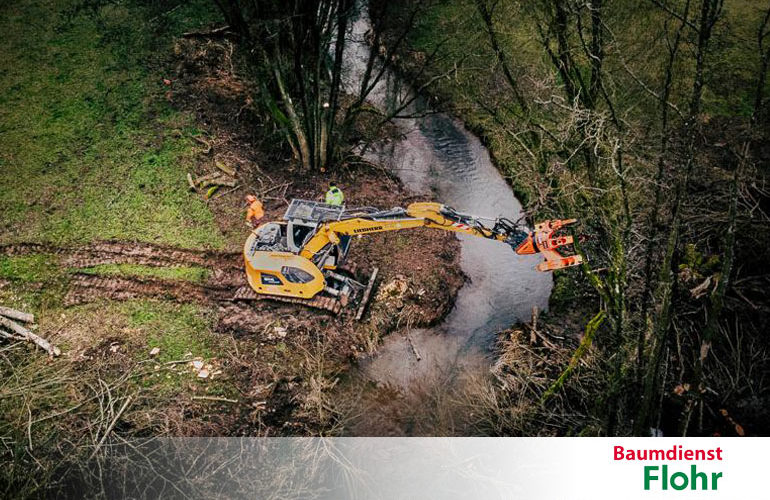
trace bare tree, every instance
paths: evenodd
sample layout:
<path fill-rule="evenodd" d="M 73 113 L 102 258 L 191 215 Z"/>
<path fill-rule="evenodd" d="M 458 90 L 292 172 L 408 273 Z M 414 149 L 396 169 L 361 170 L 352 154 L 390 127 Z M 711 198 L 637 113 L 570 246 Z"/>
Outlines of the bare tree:
<path fill-rule="evenodd" d="M 320 1 L 294 0 L 283 4 L 258 0 L 242 3 L 237 0 L 215 0 L 227 21 L 241 37 L 255 57 L 253 68 L 262 87 L 261 96 L 266 109 L 282 130 L 295 156 L 305 169 L 318 169 L 334 161 L 340 138 L 335 126 L 340 107 L 342 65 L 349 20 L 354 12 L 354 0 L 326 0 Z"/>
<path fill-rule="evenodd" d="M 758 73 L 757 83 L 755 89 L 755 96 L 753 108 L 752 119 L 755 123 L 764 104 L 764 89 L 768 71 L 768 67 L 770 64 L 770 44 L 766 44 L 766 39 L 770 34 L 770 7 L 767 8 L 757 31 L 757 45 L 760 62 Z"/>
<path fill-rule="evenodd" d="M 681 21 L 674 31 L 673 39 L 668 36 L 668 29 L 665 39 L 667 50 L 667 56 L 659 100 L 660 112 L 660 149 L 657 161 L 657 171 L 654 181 L 654 200 L 649 219 L 644 269 L 644 279 L 645 279 L 641 310 L 642 317 L 646 319 L 651 298 L 650 294 L 653 284 L 653 257 L 659 242 L 657 237 L 660 230 L 659 219 L 663 195 L 664 176 L 670 139 L 669 102 L 672 86 L 674 82 L 674 69 L 682 38 L 683 32 L 689 21 L 689 16 L 691 1 L 686 0 L 682 13 L 671 15 Z M 640 336 L 638 342 L 637 361 L 641 368 L 644 358 L 644 330 L 640 328 Z"/>
<path fill-rule="evenodd" d="M 661 391 L 660 371 L 671 325 L 672 317 L 673 297 L 676 275 L 675 270 L 677 265 L 676 252 L 680 244 L 681 208 L 695 160 L 695 145 L 697 130 L 697 122 L 700 111 L 704 80 L 705 63 L 713 28 L 722 13 L 722 0 L 702 0 L 700 14 L 697 23 L 697 43 L 695 49 L 695 71 L 690 98 L 689 111 L 684 126 L 685 143 L 680 160 L 676 179 L 668 234 L 655 295 L 657 309 L 654 321 L 650 325 L 653 345 L 643 385 L 644 386 L 640 408 L 635 424 L 635 430 L 639 435 L 651 426 L 651 413 Z"/>
<path fill-rule="evenodd" d="M 387 3 L 379 5 L 371 19 L 372 27 L 362 40 L 351 40 L 351 22 L 362 7 L 353 0 L 293 0 L 283 3 L 255 0 L 248 2 L 236 0 L 215 0 L 231 28 L 238 33 L 248 50 L 252 72 L 261 86 L 260 97 L 265 109 L 283 133 L 295 157 L 305 169 L 310 170 L 333 166 L 344 156 L 355 124 L 361 115 L 371 112 L 382 115 L 381 124 L 395 117 L 415 99 L 419 92 L 412 92 L 404 102 L 399 102 L 394 110 L 384 112 L 371 106 L 367 102 L 375 88 L 386 75 L 390 63 L 397 55 L 413 26 L 416 14 L 423 8 L 422 0 L 411 4 L 404 21 L 386 42 L 383 38 L 383 24 L 389 13 Z M 346 49 L 352 43 L 369 45 L 368 57 L 356 91 L 345 87 L 344 80 Z M 429 66 L 432 56 L 423 61 L 423 67 Z"/>

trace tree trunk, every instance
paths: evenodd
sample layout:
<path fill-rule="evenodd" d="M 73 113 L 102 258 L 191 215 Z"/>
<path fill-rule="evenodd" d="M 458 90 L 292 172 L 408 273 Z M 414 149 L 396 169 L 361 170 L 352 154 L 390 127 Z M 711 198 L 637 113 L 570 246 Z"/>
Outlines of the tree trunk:
<path fill-rule="evenodd" d="M 657 296 L 659 301 L 659 313 L 653 326 L 654 338 L 653 354 L 650 360 L 644 385 L 643 396 L 635 427 L 637 433 L 641 434 L 649 425 L 650 414 L 655 396 L 660 390 L 659 370 L 662 359 L 663 347 L 667 340 L 671 325 L 671 316 L 676 264 L 675 253 L 679 244 L 679 233 L 681 221 L 681 209 L 695 160 L 695 145 L 697 120 L 700 108 L 704 79 L 705 59 L 713 27 L 721 11 L 721 0 L 702 0 L 696 54 L 696 67 L 691 96 L 688 117 L 685 123 L 685 131 L 686 145 L 684 153 L 684 167 L 677 180 L 671 218 L 669 224 L 670 230 L 661 270 Z"/>
<path fill-rule="evenodd" d="M 336 118 L 339 111 L 339 99 L 341 82 L 342 66 L 345 44 L 345 37 L 348 25 L 348 21 L 353 5 L 352 0 L 342 0 L 338 9 L 337 36 L 335 42 L 335 54 L 332 69 L 332 80 L 330 94 L 329 106 L 327 110 L 327 123 L 325 128 L 325 132 L 328 138 L 324 154 L 322 156 L 325 165 L 331 164 L 336 151 L 336 141 L 335 132 Z"/>
<path fill-rule="evenodd" d="M 34 315 L 20 311 L 10 308 L 0 306 L 0 315 L 12 319 L 20 321 L 26 323 L 34 323 Z"/>
<path fill-rule="evenodd" d="M 750 142 L 748 140 L 744 145 L 738 164 L 735 169 L 731 184 L 728 213 L 728 226 L 724 233 L 722 263 L 718 283 L 711 295 L 707 315 L 707 323 L 704 329 L 700 347 L 696 360 L 691 386 L 700 401 L 704 390 L 702 386 L 704 363 L 715 337 L 718 327 L 718 323 L 724 304 L 724 297 L 729 284 L 734 261 L 737 213 L 738 185 L 739 178 L 748 155 Z M 695 406 L 690 404 L 680 422 L 680 431 L 683 436 L 687 434 L 690 418 L 689 414 Z"/>
<path fill-rule="evenodd" d="M 18 324 L 18 323 L 4 317 L 0 316 L 0 325 L 11 331 L 15 334 L 29 341 L 34 343 L 46 351 L 51 356 L 58 356 L 62 353 L 57 347 L 53 346 L 50 342 Z"/>
<path fill-rule="evenodd" d="M 770 47 L 764 49 L 764 40 L 770 33 L 767 26 L 770 26 L 770 8 L 768 8 L 759 27 L 757 37 L 758 47 L 758 51 L 760 59 L 760 65 L 755 93 L 755 97 L 752 118 L 752 123 L 758 119 L 763 103 L 764 90 L 768 68 L 770 61 Z"/>
<path fill-rule="evenodd" d="M 487 6 L 486 0 L 476 0 L 477 9 L 485 25 L 491 46 L 502 69 L 505 77 L 517 102 L 523 111 L 528 111 L 528 106 L 520 91 L 516 80 L 511 73 L 506 56 L 499 43 L 496 31 L 494 27 L 492 15 L 497 2 L 494 2 L 491 8 Z"/>
<path fill-rule="evenodd" d="M 653 263 L 654 251 L 658 244 L 659 222 L 659 216 L 663 199 L 663 182 L 669 142 L 669 107 L 668 103 L 673 82 L 673 71 L 680 43 L 682 33 L 687 24 L 689 16 L 690 0 L 687 0 L 681 19 L 681 23 L 676 31 L 673 42 L 669 46 L 668 60 L 665 69 L 665 75 L 660 99 L 661 113 L 661 141 L 654 186 L 654 201 L 648 224 L 647 244 L 645 254 L 644 275 L 645 279 L 644 288 L 642 294 L 641 317 L 644 322 L 649 323 L 648 313 L 651 297 L 653 282 Z M 637 355 L 638 373 L 640 377 L 644 370 L 646 341 L 645 334 L 645 328 L 640 328 L 637 343 Z"/>

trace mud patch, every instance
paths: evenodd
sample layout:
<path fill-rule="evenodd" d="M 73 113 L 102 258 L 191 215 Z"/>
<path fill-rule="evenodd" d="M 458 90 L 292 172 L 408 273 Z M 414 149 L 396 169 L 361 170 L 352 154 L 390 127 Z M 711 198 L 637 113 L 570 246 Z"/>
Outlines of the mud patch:
<path fill-rule="evenodd" d="M 59 247 L 45 244 L 27 243 L 0 246 L 0 255 L 13 256 L 44 254 L 57 256 L 59 265 L 75 270 L 67 275 L 67 289 L 62 305 L 69 307 L 104 300 L 124 301 L 138 299 L 149 299 L 200 304 L 218 309 L 219 330 L 237 335 L 258 333 L 260 319 L 267 311 L 274 310 L 292 313 L 295 317 L 303 317 L 302 306 L 285 304 L 251 293 L 247 302 L 235 302 L 238 290 L 249 289 L 242 266 L 242 255 L 236 252 L 198 251 L 144 243 L 101 241 L 78 247 Z M 402 327 L 433 324 L 445 315 L 452 306 L 454 295 L 462 284 L 462 276 L 452 266 L 456 258 L 446 246 L 447 235 L 424 230 L 419 235 L 413 233 L 411 239 L 397 234 L 376 235 L 354 248 L 352 267 L 380 265 L 385 267 L 381 281 L 386 288 L 396 282 L 403 289 L 399 294 L 380 293 L 372 302 L 370 323 L 379 333 Z M 132 264 L 163 268 L 198 266 L 209 270 L 209 277 L 202 283 L 176 279 L 123 275 L 103 275 L 83 272 L 76 270 L 104 264 Z M 424 252 L 416 252 L 411 243 L 418 235 Z M 321 312 L 310 311 L 315 321 L 329 315 Z M 344 310 L 340 320 L 349 317 Z M 366 350 L 372 352 L 371 344 Z"/>
<path fill-rule="evenodd" d="M 73 247 L 59 247 L 47 244 L 31 243 L 19 243 L 0 246 L 0 255 L 13 256 L 45 253 L 62 256 L 62 265 L 67 267 L 82 268 L 105 264 L 122 264 L 126 263 L 162 267 L 179 267 L 192 265 L 206 267 L 229 269 L 240 269 L 242 265 L 242 255 L 237 252 L 198 251 L 148 243 L 113 241 L 99 241 L 88 245 Z"/>
<path fill-rule="evenodd" d="M 121 300 L 127 300 L 143 298 L 170 300 L 177 302 L 193 302 L 204 303 L 229 298 L 233 293 L 228 290 L 224 290 L 195 285 L 184 281 L 169 281 L 150 278 L 110 277 L 80 273 L 75 273 L 71 278 L 68 291 L 64 299 L 64 306 L 73 306 L 93 302 L 100 299 Z"/>

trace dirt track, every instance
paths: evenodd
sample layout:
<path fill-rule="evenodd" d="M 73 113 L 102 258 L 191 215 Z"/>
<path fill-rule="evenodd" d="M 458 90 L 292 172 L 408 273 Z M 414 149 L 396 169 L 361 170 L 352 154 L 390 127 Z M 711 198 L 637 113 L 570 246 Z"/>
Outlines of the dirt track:
<path fill-rule="evenodd" d="M 61 257 L 61 265 L 70 268 L 83 268 L 106 264 L 136 264 L 155 267 L 201 266 L 210 270 L 211 274 L 206 283 L 198 284 L 187 281 L 146 277 L 116 276 L 95 275 L 82 272 L 73 272 L 63 304 L 68 306 L 90 302 L 100 299 L 125 300 L 137 298 L 155 298 L 185 302 L 214 303 L 230 300 L 237 289 L 246 285 L 240 253 L 197 251 L 143 243 L 105 241 L 79 247 L 58 247 L 40 244 L 14 244 L 0 247 L 0 254 L 11 256 L 38 254 L 51 254 Z"/>
<path fill-rule="evenodd" d="M 68 306 L 86 303 L 105 298 L 113 300 L 126 300 L 138 298 L 155 298 L 185 302 L 197 302 L 202 303 L 228 300 L 233 294 L 232 289 L 195 284 L 183 281 L 133 277 L 103 276 L 80 273 L 75 273 L 71 279 L 69 289 L 64 300 L 64 305 Z"/>
<path fill-rule="evenodd" d="M 199 251 L 145 243 L 138 243 L 119 241 L 100 241 L 88 245 L 76 247 L 59 247 L 45 244 L 29 243 L 12 244 L 0 246 L 0 254 L 12 256 L 46 253 L 63 256 L 62 264 L 68 267 L 84 268 L 102 264 L 116 264 L 127 263 L 161 267 L 201 266 L 217 269 L 241 269 L 242 255 L 238 252 Z"/>
<path fill-rule="evenodd" d="M 231 252 L 199 251 L 142 243 L 103 241 L 79 247 L 59 247 L 41 244 L 17 244 L 0 246 L 0 255 L 15 256 L 37 254 L 48 254 L 60 257 L 59 265 L 72 269 L 79 269 L 106 264 L 134 264 L 162 268 L 197 266 L 208 269 L 210 273 L 205 282 L 199 283 L 177 279 L 122 275 L 101 275 L 75 270 L 70 272 L 63 303 L 66 307 L 94 302 L 103 299 L 122 301 L 143 298 L 167 300 L 183 303 L 196 303 L 217 307 L 220 319 L 220 328 L 239 333 L 249 332 L 264 307 L 279 307 L 281 302 L 298 302 L 282 299 L 278 302 L 251 292 L 244 274 L 241 253 Z M 340 311 L 336 301 L 319 297 L 306 304 L 313 308 Z"/>

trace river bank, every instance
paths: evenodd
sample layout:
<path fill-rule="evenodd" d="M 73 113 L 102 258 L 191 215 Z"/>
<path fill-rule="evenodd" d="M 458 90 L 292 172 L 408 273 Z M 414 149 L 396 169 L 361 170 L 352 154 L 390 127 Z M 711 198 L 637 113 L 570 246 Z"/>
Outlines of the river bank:
<path fill-rule="evenodd" d="M 767 261 L 753 249 L 767 244 L 767 217 L 739 203 L 729 208 L 736 194 L 765 202 L 767 173 L 767 111 L 762 96 L 767 94 L 766 66 L 757 67 L 751 35 L 757 29 L 753 21 L 765 11 L 750 3 L 727 4 L 718 14 L 720 27 L 701 70 L 710 75 L 703 86 L 694 59 L 681 53 L 673 57 L 669 100 L 659 102 L 668 49 L 657 36 L 671 14 L 629 2 L 603 9 L 594 44 L 608 43 L 599 68 L 586 44 L 590 8 L 567 12 L 563 21 L 554 21 L 552 6 L 493 2 L 379 2 L 369 2 L 386 32 L 378 47 L 404 79 L 424 88 L 432 107 L 459 117 L 488 147 L 495 164 L 515 190 L 532 220 L 577 217 L 589 268 L 555 273 L 549 311 L 535 325 L 519 324 L 499 335 L 497 371 L 486 406 L 490 417 L 485 432 L 513 434 L 630 433 L 697 434 L 709 432 L 744 435 L 731 421 L 747 421 L 758 433 L 766 433 L 767 398 L 747 395 L 768 392 L 761 379 L 740 368 L 747 363 L 755 370 L 767 365 L 765 354 L 752 358 L 734 347 L 748 337 L 763 354 L 767 349 L 757 303 L 767 303 L 766 289 L 748 284 L 764 280 Z M 664 259 L 669 216 L 675 192 L 686 192 L 682 231 L 670 262 Z M 604 77 L 605 93 L 596 100 L 586 95 L 589 67 L 593 83 Z M 707 372 L 714 392 L 696 394 L 691 388 L 692 380 Z M 722 374 L 724 359 L 735 360 L 731 370 L 742 372 L 740 390 Z M 692 176 L 675 188 L 683 164 L 695 165 Z M 698 285 L 732 282 L 732 286 L 702 294 Z M 694 127 L 692 151 L 684 147 L 688 124 Z M 672 298 L 661 299 L 666 279 L 671 279 Z M 595 331 L 590 326 L 604 311 L 608 316 Z M 684 36 L 681 46 L 695 51 L 695 41 Z M 572 60 L 574 73 L 565 70 L 562 56 Z M 692 118 L 682 112 L 691 103 L 697 103 Z M 655 338 L 651 325 L 659 320 L 664 324 Z M 645 406 L 654 407 L 655 419 L 648 421 Z M 554 36 L 563 27 L 564 46 Z M 731 267 L 733 255 L 742 261 L 739 268 Z M 660 314 L 661 301 L 674 310 Z M 538 356 L 522 356 L 535 345 Z M 549 368 L 522 370 L 517 365 L 545 367 Z M 561 351 L 575 353 L 567 363 Z M 736 228 L 737 239 L 724 238 Z"/>
<path fill-rule="evenodd" d="M 577 432 L 589 434 L 600 433 L 602 424 L 588 417 L 602 402 L 586 396 L 593 391 L 583 384 L 599 386 L 604 382 L 593 377 L 601 368 L 599 359 L 590 354 L 583 360 L 585 381 L 564 386 L 555 404 L 559 409 L 566 405 L 576 412 L 574 419 L 564 419 L 562 412 L 545 408 L 539 398 L 561 374 L 584 336 L 585 328 L 599 306 L 598 298 L 583 273 L 573 269 L 547 274 L 554 284 L 540 300 L 530 300 L 527 306 L 501 317 L 505 319 L 486 326 L 487 352 L 477 359 L 475 368 L 462 373 L 461 382 L 452 387 L 453 372 L 445 370 L 434 376 L 442 390 L 431 389 L 431 384 L 421 384 L 413 390 L 417 400 L 427 402 L 418 415 L 427 434 L 486 435 L 567 435 Z M 563 217 L 565 206 L 558 206 L 543 194 L 549 191 L 537 164 L 523 152 L 515 153 L 507 142 L 517 133 L 515 116 L 503 117 L 481 105 L 481 93 L 500 94 L 500 102 L 505 100 L 504 92 L 489 82 L 489 87 L 466 87 L 458 78 L 458 61 L 452 61 L 452 49 L 436 53 L 451 31 L 441 32 L 450 27 L 455 30 L 476 13 L 473 5 L 452 2 L 418 8 L 416 16 L 408 3 L 372 1 L 368 2 L 383 28 L 380 51 L 389 54 L 389 62 L 395 75 L 421 91 L 431 108 L 446 114 L 479 143 L 490 164 L 517 199 L 518 213 L 530 223 L 546 219 Z M 514 277 L 494 293 L 504 296 L 530 292 Z M 476 53 L 476 64 L 488 64 L 490 68 L 498 64 L 490 54 Z M 469 43 L 482 47 L 486 33 L 465 33 Z M 537 57 L 529 43 L 522 45 L 523 57 Z M 482 186 L 477 193 L 488 193 Z M 522 268 L 515 268 L 515 273 L 522 273 Z"/>
<path fill-rule="evenodd" d="M 492 361 L 489 356 L 495 343 L 495 332 L 530 316 L 533 310 L 546 311 L 551 287 L 551 276 L 533 269 L 541 257 L 516 256 L 508 246 L 492 241 L 460 235 L 461 256 L 460 265 L 468 281 L 460 290 L 454 308 L 441 323 L 429 329 L 407 326 L 401 335 L 389 336 L 374 356 L 362 361 L 343 397 L 349 400 L 351 392 L 357 394 L 359 410 L 348 432 L 354 435 L 437 435 L 470 433 L 468 423 L 473 407 L 459 401 L 461 393 L 468 392 L 469 383 L 487 378 Z M 522 217 L 521 206 L 508 185 L 493 165 L 488 150 L 459 120 L 433 109 L 427 96 L 416 94 L 411 85 L 400 80 L 399 72 L 387 68 L 369 99 L 382 110 L 402 106 L 400 114 L 392 123 L 401 134 L 385 143 L 372 145 L 366 157 L 386 166 L 413 192 L 426 193 L 462 212 L 493 219 L 501 216 L 515 221 Z M 368 11 L 363 4 L 353 23 L 349 39 L 346 73 L 351 89 L 358 86 L 370 53 L 372 27 Z"/>

